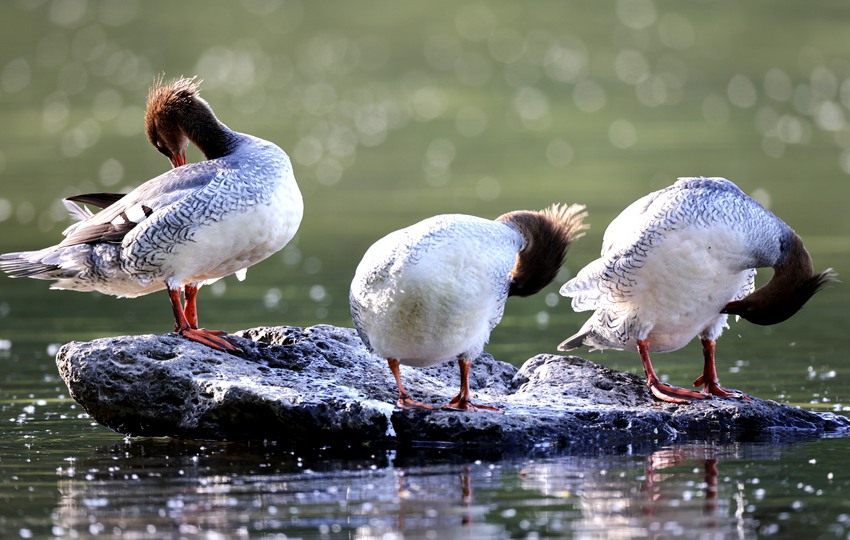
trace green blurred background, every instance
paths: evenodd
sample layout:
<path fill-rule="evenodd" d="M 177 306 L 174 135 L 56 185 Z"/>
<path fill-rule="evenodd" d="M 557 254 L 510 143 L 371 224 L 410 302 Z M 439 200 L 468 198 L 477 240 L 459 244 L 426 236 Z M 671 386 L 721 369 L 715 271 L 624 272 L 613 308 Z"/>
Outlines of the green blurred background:
<path fill-rule="evenodd" d="M 850 4 L 831 1 L 733 1 L 335 2 L 244 0 L 224 3 L 67 0 L 22 0 L 0 3 L 0 252 L 40 248 L 57 242 L 69 221 L 59 199 L 82 192 L 126 190 L 165 171 L 170 164 L 148 144 L 143 132 L 143 109 L 148 88 L 156 75 L 202 77 L 202 94 L 229 127 L 271 140 L 290 153 L 305 202 L 305 218 L 292 245 L 249 271 L 246 283 L 229 278 L 202 290 L 199 303 L 202 325 L 230 330 L 262 325 L 349 324 L 347 288 L 362 253 L 377 238 L 432 214 L 461 212 L 492 218 L 516 208 L 541 208 L 555 202 L 587 204 L 592 229 L 574 247 L 558 280 L 534 298 L 512 299 L 487 351 L 517 365 L 538 352 L 551 352 L 587 318 L 557 295 L 558 286 L 598 254 L 602 234 L 612 218 L 633 200 L 682 176 L 724 176 L 766 205 L 802 235 L 819 270 L 831 266 L 846 277 L 850 265 Z M 772 328 L 736 323 L 717 346 L 722 383 L 766 397 L 841 409 L 847 401 L 848 292 L 840 283 L 816 296 L 794 320 Z M 50 290 L 46 281 L 0 279 L 0 356 L 13 362 L 4 381 L 26 386 L 40 372 L 51 372 L 55 344 L 110 335 L 169 332 L 173 323 L 164 292 L 133 300 Z M 684 385 L 702 370 L 699 349 L 694 346 L 656 359 L 656 368 Z M 623 369 L 640 370 L 636 356 L 608 351 L 589 358 Z M 192 148 L 189 161 L 203 158 Z"/>

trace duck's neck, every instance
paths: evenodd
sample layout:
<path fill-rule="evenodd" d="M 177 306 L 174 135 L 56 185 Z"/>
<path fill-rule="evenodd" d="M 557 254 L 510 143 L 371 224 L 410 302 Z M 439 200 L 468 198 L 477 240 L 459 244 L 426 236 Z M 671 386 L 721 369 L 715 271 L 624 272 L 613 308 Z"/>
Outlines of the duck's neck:
<path fill-rule="evenodd" d="M 196 96 L 191 110 L 182 118 L 181 126 L 187 137 L 204 155 L 208 160 L 222 157 L 230 154 L 237 148 L 239 135 L 231 130 L 224 124 L 218 120 L 211 108 L 202 98 Z"/>
<path fill-rule="evenodd" d="M 732 301 L 723 309 L 722 313 L 738 315 L 752 323 L 763 325 L 777 324 L 786 320 L 796 313 L 807 301 L 827 283 L 835 280 L 835 273 L 830 269 L 814 275 L 811 257 L 803 245 L 802 240 L 797 234 L 792 232 L 791 245 L 786 257 L 774 266 L 774 275 L 768 283 L 740 301 Z"/>
<path fill-rule="evenodd" d="M 542 211 L 514 211 L 501 216 L 496 220 L 513 225 L 524 239 L 524 245 L 517 255 L 516 261 L 511 273 L 510 296 L 528 296 L 536 293 L 551 282 L 557 275 L 571 243 L 582 234 L 586 227 L 582 221 L 587 215 L 582 205 L 574 205 L 568 206 L 555 205 Z"/>

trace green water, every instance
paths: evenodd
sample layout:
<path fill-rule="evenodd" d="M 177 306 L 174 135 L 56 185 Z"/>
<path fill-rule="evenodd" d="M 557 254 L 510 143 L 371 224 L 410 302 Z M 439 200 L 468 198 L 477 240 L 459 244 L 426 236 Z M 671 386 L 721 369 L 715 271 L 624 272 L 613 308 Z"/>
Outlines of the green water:
<path fill-rule="evenodd" d="M 229 278 L 202 290 L 198 306 L 204 326 L 232 330 L 261 325 L 349 324 L 346 290 L 360 256 L 377 237 L 431 215 L 457 211 L 491 218 L 510 210 L 581 201 L 589 207 L 591 230 L 573 248 L 559 280 L 532 299 L 511 299 L 487 351 L 517 365 L 538 352 L 550 352 L 586 320 L 557 295 L 559 285 L 597 255 L 606 224 L 631 201 L 684 175 L 725 176 L 768 206 L 802 235 L 818 270 L 832 266 L 846 281 L 850 263 L 850 6 L 830 1 L 684 2 L 633 0 L 610 2 L 303 2 L 248 0 L 224 4 L 66 0 L 20 0 L 0 5 L 0 252 L 39 248 L 57 242 L 68 220 L 59 198 L 82 192 L 123 190 L 165 171 L 169 163 L 148 145 L 141 128 L 146 90 L 156 74 L 201 76 L 203 95 L 229 127 L 273 140 L 290 153 L 305 200 L 305 217 L 297 237 L 285 250 L 251 269 L 245 283 Z M 612 449 L 593 456 L 502 456 L 477 459 L 444 451 L 356 456 L 296 456 L 279 449 L 142 440 L 127 440 L 95 424 L 70 400 L 52 362 L 56 346 L 71 340 L 171 330 L 171 315 L 164 292 L 135 300 L 49 290 L 46 282 L 0 278 L 0 536 L 89 536 L 122 533 L 134 537 L 252 536 L 394 538 L 569 536 L 581 537 L 772 536 L 845 537 L 850 529 L 846 439 L 741 445 L 715 444 Z M 723 385 L 806 408 L 845 413 L 850 409 L 848 288 L 841 282 L 818 294 L 792 321 L 766 328 L 735 322 L 718 343 L 718 368 Z M 657 370 L 675 384 L 686 385 L 702 370 L 698 344 L 654 358 Z M 619 369 L 639 371 L 635 355 L 608 351 L 588 358 Z"/>

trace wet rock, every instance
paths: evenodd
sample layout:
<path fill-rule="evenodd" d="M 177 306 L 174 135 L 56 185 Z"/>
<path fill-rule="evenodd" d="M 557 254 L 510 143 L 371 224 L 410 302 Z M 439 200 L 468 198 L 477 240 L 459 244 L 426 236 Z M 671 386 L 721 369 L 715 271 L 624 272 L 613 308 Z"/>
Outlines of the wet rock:
<path fill-rule="evenodd" d="M 210 440 L 273 440 L 283 444 L 334 445 L 388 444 L 407 446 L 452 444 L 493 445 L 510 449 L 537 446 L 571 447 L 696 438 L 755 439 L 850 432 L 850 419 L 832 414 L 811 412 L 766 400 L 710 399 L 682 406 L 655 401 L 640 377 L 606 368 L 580 358 L 544 354 L 531 358 L 519 369 L 484 354 L 473 363 L 470 383 L 477 402 L 499 406 L 506 414 L 487 412 L 465 413 L 395 409 L 396 387 L 385 361 L 368 353 L 353 329 L 320 325 L 307 328 L 284 327 L 247 329 L 235 340 L 244 352 L 238 356 L 215 351 L 172 334 L 109 338 L 65 344 L 57 354 L 57 366 L 72 395 L 95 420 L 121 433 L 134 436 L 158 436 Z M 424 369 L 402 367 L 402 379 L 414 398 L 438 406 L 451 400 L 460 384 L 455 362 Z"/>

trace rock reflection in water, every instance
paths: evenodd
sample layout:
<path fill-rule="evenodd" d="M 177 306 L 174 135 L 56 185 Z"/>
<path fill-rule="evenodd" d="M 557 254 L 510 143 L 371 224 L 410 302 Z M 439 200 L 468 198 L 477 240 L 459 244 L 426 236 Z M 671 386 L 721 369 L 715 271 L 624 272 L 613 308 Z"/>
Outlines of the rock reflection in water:
<path fill-rule="evenodd" d="M 346 457 L 223 444 L 207 445 L 155 440 L 144 440 L 107 447 L 61 471 L 59 506 L 54 513 L 53 535 L 122 534 L 140 538 L 176 535 L 251 536 L 280 533 L 287 537 L 370 538 L 405 537 L 446 538 L 500 538 L 511 536 L 566 534 L 617 537 L 663 537 L 693 535 L 751 536 L 759 526 L 746 510 L 745 484 L 722 477 L 723 461 L 779 459 L 782 447 L 755 444 L 733 445 L 690 444 L 660 448 L 644 456 L 632 454 L 505 459 L 490 461 L 464 459 L 446 450 L 429 450 L 399 456 L 393 451 Z"/>
<path fill-rule="evenodd" d="M 719 475 L 723 461 L 747 459 L 775 460 L 780 458 L 780 447 L 764 445 L 730 445 L 720 446 L 696 443 L 661 448 L 644 457 L 633 456 L 578 458 L 572 457 L 525 466 L 522 472 L 524 488 L 538 491 L 550 497 L 576 500 L 577 518 L 568 527 L 575 533 L 604 534 L 609 538 L 663 538 L 683 536 L 742 537 L 753 535 L 759 524 L 745 515 L 744 508 L 746 504 L 745 486 L 739 481 L 731 482 Z"/>

